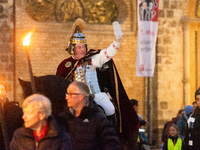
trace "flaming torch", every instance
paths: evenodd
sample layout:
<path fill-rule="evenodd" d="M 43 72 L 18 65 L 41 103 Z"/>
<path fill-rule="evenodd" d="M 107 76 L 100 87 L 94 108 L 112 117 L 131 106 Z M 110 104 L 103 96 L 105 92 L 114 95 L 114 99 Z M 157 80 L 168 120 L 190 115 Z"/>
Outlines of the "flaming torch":
<path fill-rule="evenodd" d="M 27 56 L 28 62 L 29 71 L 31 82 L 32 92 L 35 93 L 36 93 L 36 91 L 34 79 L 32 69 L 30 58 L 29 51 L 28 46 L 29 48 L 30 38 L 31 36 L 33 31 L 30 31 L 26 37 L 23 42 L 23 47 L 24 45 Z"/>

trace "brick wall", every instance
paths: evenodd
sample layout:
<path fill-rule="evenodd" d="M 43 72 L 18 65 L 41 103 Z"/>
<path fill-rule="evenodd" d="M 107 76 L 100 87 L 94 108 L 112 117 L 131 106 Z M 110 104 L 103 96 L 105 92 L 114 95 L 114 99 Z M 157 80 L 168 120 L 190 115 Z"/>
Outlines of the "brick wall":
<path fill-rule="evenodd" d="M 1 82 L 5 83 L 7 87 L 8 97 L 10 101 L 13 101 L 14 99 L 14 59 L 15 61 L 14 54 L 14 33 L 13 29 L 14 25 L 13 19 L 13 2 L 12 0 L 8 2 L 4 0 L 5 1 L 0 2 L 0 69 L 1 67 L 0 76 L 0 82 Z"/>
<path fill-rule="evenodd" d="M 156 67 L 156 71 L 151 84 L 152 90 L 151 95 L 152 93 L 152 119 L 151 121 L 152 141 L 156 141 L 159 146 L 161 143 L 161 135 L 164 124 L 168 121 L 172 119 L 172 117 L 176 117 L 177 113 L 179 109 L 184 108 L 183 101 L 183 85 L 182 81 L 183 77 L 183 34 L 182 25 L 180 21 L 183 15 L 187 14 L 187 2 L 182 0 L 162 0 L 159 4 L 159 26 L 158 30 Z"/>
<path fill-rule="evenodd" d="M 34 76 L 39 76 L 51 74 L 55 74 L 57 66 L 61 61 L 69 56 L 65 49 L 72 33 L 71 29 L 73 22 L 62 23 L 54 21 L 36 21 L 29 16 L 26 11 L 26 0 L 17 0 L 15 3 L 15 7 L 13 7 L 13 0 L 5 3 L 0 2 L 0 43 L 1 47 L 0 62 L 1 69 L 0 76 L 0 81 L 5 81 L 8 86 L 9 98 L 17 100 L 21 104 L 23 100 L 22 95 L 22 89 L 18 82 L 18 78 L 25 80 L 30 80 L 26 55 L 25 50 L 22 44 L 23 40 L 29 31 L 31 31 L 35 26 L 35 30 L 31 38 L 31 42 L 29 48 L 33 72 Z M 156 141 L 157 146 L 160 144 L 162 128 L 166 122 L 176 115 L 179 109 L 184 107 L 183 104 L 183 85 L 182 81 L 183 77 L 183 38 L 182 25 L 180 22 L 181 17 L 187 14 L 188 4 L 188 0 L 160 0 L 159 7 L 159 22 L 158 35 L 156 47 L 156 64 L 154 77 L 150 78 L 151 82 L 150 92 L 151 96 L 151 141 Z M 125 20 L 122 16 L 122 29 L 124 33 L 120 48 L 114 58 L 119 74 L 129 97 L 139 100 L 140 109 L 139 114 L 143 115 L 145 120 L 147 115 L 147 97 L 146 93 L 147 89 L 147 82 L 146 78 L 136 77 L 136 67 L 135 67 L 137 43 L 137 20 L 136 1 L 128 0 L 124 0 L 128 14 L 124 13 L 126 16 Z M 109 46 L 114 39 L 112 25 L 96 24 L 87 24 L 86 28 L 83 32 L 88 40 L 88 47 L 94 49 L 105 48 Z"/>

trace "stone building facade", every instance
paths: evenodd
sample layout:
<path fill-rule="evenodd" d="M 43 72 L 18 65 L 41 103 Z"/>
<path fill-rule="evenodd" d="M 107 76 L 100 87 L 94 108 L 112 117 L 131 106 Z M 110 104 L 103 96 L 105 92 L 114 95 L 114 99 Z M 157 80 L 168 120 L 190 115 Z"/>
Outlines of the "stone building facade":
<path fill-rule="evenodd" d="M 122 25 L 123 35 L 121 46 L 114 59 L 124 86 L 130 99 L 133 98 L 139 101 L 140 108 L 139 112 L 146 120 L 149 107 L 151 112 L 150 119 L 151 123 L 150 132 L 150 142 L 156 141 L 156 145 L 160 145 L 161 134 L 164 124 L 177 114 L 178 110 L 193 102 L 194 100 L 194 93 L 200 84 L 198 80 L 198 50 L 200 46 L 198 44 L 199 29 L 198 10 L 199 5 L 198 0 L 191 1 L 187 0 L 160 0 L 159 5 L 159 21 L 156 48 L 156 63 L 154 76 L 149 78 L 145 77 L 136 77 L 136 69 L 135 64 L 136 60 L 137 38 L 137 0 L 120 0 L 106 1 L 102 0 L 88 1 L 81 0 L 82 5 L 75 0 L 73 4 L 68 4 L 71 0 L 54 0 L 50 1 L 46 0 L 34 0 L 30 1 L 26 0 L 0 0 L 0 52 L 0 64 L 1 68 L 0 77 L 0 81 L 6 83 L 8 87 L 8 99 L 17 101 L 21 104 L 23 100 L 22 89 L 17 78 L 30 81 L 26 52 L 23 46 L 23 41 L 28 32 L 35 29 L 32 35 L 29 50 L 32 68 L 34 76 L 42 76 L 56 73 L 56 68 L 61 61 L 69 56 L 66 50 L 68 42 L 72 34 L 71 28 L 75 17 L 83 17 L 87 18 L 86 28 L 83 32 L 87 38 L 88 48 L 101 49 L 108 47 L 114 39 L 112 25 L 110 20 L 115 19 L 119 21 Z M 109 9 L 107 18 L 98 10 L 101 17 L 97 18 L 94 17 L 96 11 L 92 12 L 92 8 L 98 9 L 97 4 L 100 5 L 106 4 L 108 11 Z M 68 8 L 74 10 L 76 2 L 76 9 L 73 18 L 69 11 L 64 11 Z M 81 15 L 83 11 L 80 6 L 84 7 L 84 16 Z M 150 103 L 150 107 L 147 106 L 147 99 Z M 93 19 L 90 18 L 93 13 Z M 111 4 L 115 3 L 115 7 Z"/>
<path fill-rule="evenodd" d="M 15 93 L 14 86 L 15 70 L 14 65 L 15 67 L 14 60 L 15 60 L 14 55 L 14 21 L 13 23 L 14 19 L 13 13 L 14 15 L 13 1 L 9 1 L 3 0 L 4 1 L 0 1 L 0 54 L 0 66 L 1 70 L 0 75 L 0 81 L 8 83 L 7 84 L 7 89 L 9 93 L 9 97 L 12 99 L 14 97 Z"/>

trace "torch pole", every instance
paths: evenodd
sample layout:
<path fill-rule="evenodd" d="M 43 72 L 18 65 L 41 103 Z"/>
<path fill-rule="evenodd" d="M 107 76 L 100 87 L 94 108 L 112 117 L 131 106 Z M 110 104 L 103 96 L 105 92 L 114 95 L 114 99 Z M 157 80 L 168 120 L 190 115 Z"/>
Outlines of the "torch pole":
<path fill-rule="evenodd" d="M 28 46 L 25 46 L 26 54 L 27 54 L 28 64 L 29 72 L 31 81 L 31 85 L 33 94 L 36 93 L 35 81 L 34 80 L 32 69 L 30 58 Z"/>

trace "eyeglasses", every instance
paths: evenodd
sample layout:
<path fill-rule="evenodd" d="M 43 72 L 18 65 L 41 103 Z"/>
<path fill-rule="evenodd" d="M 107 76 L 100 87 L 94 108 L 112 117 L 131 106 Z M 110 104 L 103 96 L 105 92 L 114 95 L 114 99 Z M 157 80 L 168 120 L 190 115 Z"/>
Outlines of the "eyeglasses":
<path fill-rule="evenodd" d="M 66 97 L 69 96 L 75 95 L 79 95 L 83 93 L 66 93 Z"/>

